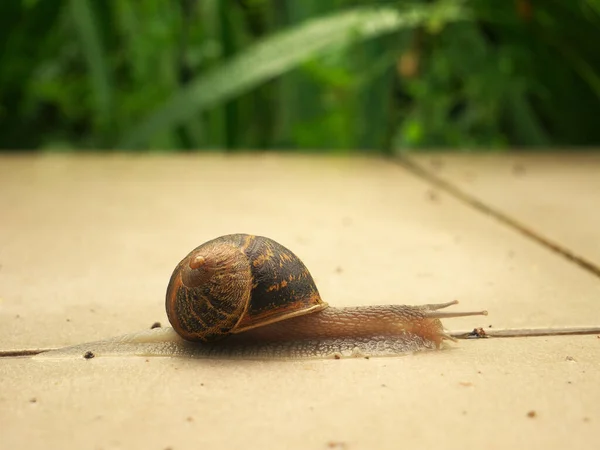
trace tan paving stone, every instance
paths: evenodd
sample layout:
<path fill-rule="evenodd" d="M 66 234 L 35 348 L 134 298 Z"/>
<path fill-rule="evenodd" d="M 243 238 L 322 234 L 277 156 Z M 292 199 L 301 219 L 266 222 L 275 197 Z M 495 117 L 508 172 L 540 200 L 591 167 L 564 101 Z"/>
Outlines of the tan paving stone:
<path fill-rule="evenodd" d="M 325 300 L 334 305 L 397 303 L 419 304 L 461 299 L 460 309 L 489 309 L 490 317 L 447 320 L 448 328 L 459 329 L 491 325 L 495 327 L 599 325 L 600 311 L 595 302 L 600 295 L 600 280 L 512 230 L 440 192 L 433 195 L 429 184 L 394 164 L 379 160 L 267 155 L 257 156 L 79 156 L 60 155 L 35 157 L 1 157 L 0 162 L 0 288 L 0 350 L 60 346 L 101 339 L 146 328 L 156 321 L 167 323 L 163 302 L 168 277 L 176 264 L 190 249 L 209 239 L 226 233 L 245 232 L 270 236 L 295 251 L 309 267 Z"/>
<path fill-rule="evenodd" d="M 462 342 L 450 350 L 395 358 L 286 362 L 232 361 L 128 357 L 106 357 L 54 360 L 31 358 L 0 358 L 0 448 L 40 449 L 190 449 L 203 448 L 370 449 L 429 448 L 461 449 L 470 448 L 502 449 L 513 448 L 574 449 L 595 448 L 600 442 L 600 389 L 600 339 L 595 336 L 541 338 L 495 339 Z"/>
<path fill-rule="evenodd" d="M 469 195 L 498 210 L 544 238 L 569 250 L 600 267 L 600 153 L 570 153 L 557 154 L 533 153 L 503 155 L 499 154 L 440 154 L 411 156 L 411 160 L 425 169 L 458 187 Z"/>
<path fill-rule="evenodd" d="M 448 328 L 599 325 L 599 279 L 495 220 L 450 197 L 399 166 L 379 160 L 275 156 L 77 156 L 0 157 L 0 350 L 70 345 L 148 328 L 154 321 L 166 322 L 162 300 L 171 269 L 191 248 L 212 237 L 231 232 L 246 232 L 271 236 L 301 256 L 313 274 L 324 298 L 333 305 L 437 302 L 460 298 L 462 309 L 488 308 L 491 316 L 446 320 Z M 442 351 L 392 358 L 309 361 L 242 361 L 154 357 L 0 358 L 0 448 L 166 449 L 205 448 L 416 448 L 592 448 L 600 442 L 600 337 L 587 336 L 465 340 Z"/>

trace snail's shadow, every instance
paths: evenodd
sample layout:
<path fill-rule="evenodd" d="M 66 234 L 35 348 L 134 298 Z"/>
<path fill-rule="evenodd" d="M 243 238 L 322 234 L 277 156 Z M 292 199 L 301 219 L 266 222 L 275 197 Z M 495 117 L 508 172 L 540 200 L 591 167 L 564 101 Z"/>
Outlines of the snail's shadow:
<path fill-rule="evenodd" d="M 102 340 L 66 347 L 42 353 L 34 357 L 38 359 L 116 357 L 136 356 L 141 357 L 171 357 L 191 359 L 284 361 L 319 359 L 332 359 L 394 357 L 436 350 L 447 350 L 453 347 L 444 344 L 438 349 L 433 343 L 415 338 L 413 335 L 375 336 L 349 339 L 301 340 L 280 341 L 250 339 L 240 336 L 233 336 L 227 340 L 212 344 L 194 343 L 183 340 L 170 328 L 158 328 Z"/>

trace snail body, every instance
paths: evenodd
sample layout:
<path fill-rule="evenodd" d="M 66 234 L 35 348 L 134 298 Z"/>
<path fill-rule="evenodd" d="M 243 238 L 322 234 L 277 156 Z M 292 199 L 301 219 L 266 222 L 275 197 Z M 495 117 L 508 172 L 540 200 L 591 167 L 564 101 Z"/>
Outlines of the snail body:
<path fill-rule="evenodd" d="M 175 331 L 185 340 L 207 343 L 217 348 L 230 346 L 263 345 L 287 342 L 344 342 L 348 343 L 382 339 L 402 341 L 407 348 L 421 347 L 426 348 L 438 347 L 444 339 L 450 338 L 444 331 L 439 318 L 486 314 L 486 312 L 447 313 L 439 310 L 458 302 L 422 306 L 386 305 L 351 307 L 332 307 L 322 300 L 311 274 L 299 258 L 287 248 L 267 237 L 242 234 L 233 234 L 219 237 L 204 243 L 190 252 L 174 269 L 167 289 L 166 304 L 167 315 Z M 226 337 L 231 343 L 225 344 Z"/>

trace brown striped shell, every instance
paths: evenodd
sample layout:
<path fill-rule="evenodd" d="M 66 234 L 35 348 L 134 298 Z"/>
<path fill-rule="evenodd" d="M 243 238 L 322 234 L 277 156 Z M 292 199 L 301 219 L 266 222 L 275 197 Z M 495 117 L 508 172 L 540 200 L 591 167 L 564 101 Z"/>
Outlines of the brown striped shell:
<path fill-rule="evenodd" d="M 220 236 L 197 247 L 180 262 L 172 274 L 166 293 L 166 309 L 168 318 L 173 327 L 184 339 L 192 341 L 213 342 L 229 335 L 293 317 L 324 309 L 328 305 L 322 301 L 311 274 L 299 258 L 285 247 L 266 237 L 242 234 Z"/>

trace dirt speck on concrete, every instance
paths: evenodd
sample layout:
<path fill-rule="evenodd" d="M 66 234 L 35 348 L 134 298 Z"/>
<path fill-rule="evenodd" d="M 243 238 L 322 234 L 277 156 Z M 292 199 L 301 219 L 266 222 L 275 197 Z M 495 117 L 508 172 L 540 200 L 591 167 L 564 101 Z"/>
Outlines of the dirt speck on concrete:
<path fill-rule="evenodd" d="M 487 335 L 484 329 L 480 327 L 481 328 L 477 328 L 473 329 L 473 331 L 466 336 L 471 339 L 474 338 L 487 338 Z"/>
<path fill-rule="evenodd" d="M 527 171 L 525 166 L 524 165 L 519 163 L 515 163 L 512 168 L 512 171 L 513 175 L 517 176 L 521 176 L 525 175 L 526 171 Z"/>
<path fill-rule="evenodd" d="M 439 193 L 436 191 L 432 189 L 428 189 L 426 193 L 426 196 L 428 200 L 435 203 L 439 202 L 440 198 Z"/>

